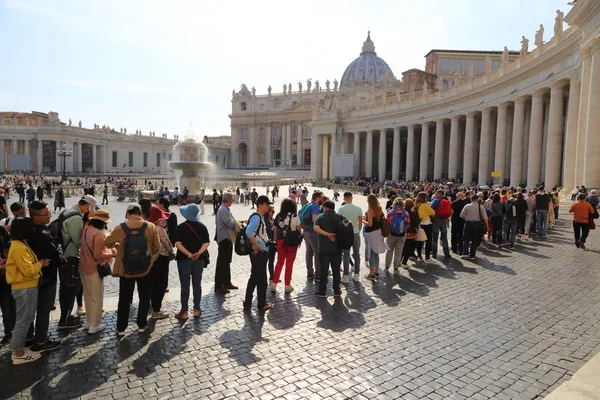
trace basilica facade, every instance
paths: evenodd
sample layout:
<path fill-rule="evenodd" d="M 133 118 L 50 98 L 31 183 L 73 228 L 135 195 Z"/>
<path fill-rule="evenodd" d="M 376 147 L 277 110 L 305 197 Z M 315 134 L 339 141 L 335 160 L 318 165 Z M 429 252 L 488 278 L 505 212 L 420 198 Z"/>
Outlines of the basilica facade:
<path fill-rule="evenodd" d="M 263 96 L 244 85 L 232 95 L 231 132 L 231 166 L 235 168 L 280 166 L 290 168 L 310 168 L 311 177 L 316 180 L 340 177 L 423 180 L 448 179 L 485 184 L 494 178 L 514 186 L 561 186 L 569 188 L 583 184 L 589 187 L 600 187 L 600 141 L 596 137 L 600 127 L 600 2 L 593 0 L 576 0 L 566 16 L 558 9 L 550 39 L 542 26 L 536 31 L 530 47 L 527 37 L 522 37 L 520 51 L 497 51 L 433 50 L 427 54 L 425 70 L 410 69 L 398 79 L 384 60 L 377 55 L 373 41 L 368 34 L 359 57 L 350 63 L 339 82 L 284 84 L 283 92 L 273 93 L 271 86 Z"/>
<path fill-rule="evenodd" d="M 172 158 L 172 150 L 176 140 L 167 138 L 165 134 L 157 134 L 153 132 L 143 134 L 139 131 L 127 133 L 126 129 L 115 130 L 106 125 L 101 127 L 96 124 L 91 128 L 85 128 L 80 121 L 77 125 L 60 121 L 58 113 L 52 112 L 46 113 L 34 111 L 30 113 L 0 112 L 0 171 L 27 171 L 50 174 L 63 172 L 63 159 L 57 151 L 65 152 L 70 155 L 64 158 L 64 173 L 122 173 L 126 172 L 145 173 L 164 173 L 168 171 L 167 164 Z"/>

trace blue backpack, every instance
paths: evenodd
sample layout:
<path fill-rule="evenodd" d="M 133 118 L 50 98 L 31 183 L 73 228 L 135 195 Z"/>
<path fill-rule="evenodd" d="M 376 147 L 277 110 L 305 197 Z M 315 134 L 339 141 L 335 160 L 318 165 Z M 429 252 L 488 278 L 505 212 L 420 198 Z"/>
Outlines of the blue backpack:
<path fill-rule="evenodd" d="M 391 233 L 395 236 L 405 236 L 407 228 L 410 224 L 410 217 L 408 213 L 404 209 L 400 214 L 393 208 L 388 211 L 388 217 L 391 217 Z"/>
<path fill-rule="evenodd" d="M 121 227 L 126 235 L 124 242 L 123 265 L 125 274 L 134 274 L 141 273 L 147 270 L 151 263 L 151 258 L 147 246 L 147 241 L 145 233 L 148 224 L 145 220 L 139 229 L 130 229 L 125 222 L 120 224 Z"/>
<path fill-rule="evenodd" d="M 310 227 L 313 223 L 312 219 L 312 215 L 311 211 L 314 204 L 313 202 L 310 202 L 302 206 L 297 215 L 300 220 L 303 229 L 306 229 L 306 227 Z"/>

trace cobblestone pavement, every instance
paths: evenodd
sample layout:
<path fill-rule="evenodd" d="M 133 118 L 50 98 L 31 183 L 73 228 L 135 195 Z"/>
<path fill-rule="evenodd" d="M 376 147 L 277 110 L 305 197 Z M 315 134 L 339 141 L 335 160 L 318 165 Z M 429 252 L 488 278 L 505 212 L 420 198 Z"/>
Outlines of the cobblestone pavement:
<path fill-rule="evenodd" d="M 53 312 L 52 336 L 64 339 L 61 348 L 28 365 L 12 367 L 7 350 L 0 357 L 0 398 L 137 398 L 242 399 L 254 398 L 317 399 L 541 399 L 600 351 L 600 267 L 597 262 L 600 245 L 597 232 L 592 233 L 586 252 L 573 246 L 569 216 L 561 213 L 561 219 L 546 241 L 519 241 L 515 252 L 483 248 L 475 262 L 454 259 L 434 265 L 421 264 L 398 274 L 382 271 L 378 282 L 349 283 L 341 298 L 317 299 L 314 284 L 305 280 L 304 245 L 300 248 L 293 279 L 296 290 L 288 296 L 278 292 L 272 299 L 275 307 L 268 314 L 242 313 L 242 298 L 250 268 L 248 258 L 235 256 L 232 266 L 233 282 L 241 288 L 226 296 L 216 296 L 212 290 L 216 245 L 210 247 L 213 263 L 205 271 L 203 282 L 202 317 L 182 323 L 172 318 L 152 323 L 144 335 L 134 331 L 136 307 L 134 303 L 128 335 L 120 340 L 115 336 L 117 279 L 106 278 L 105 307 L 109 329 L 93 336 L 79 330 L 66 334 L 56 331 L 57 312 Z M 172 262 L 166 307 L 170 313 L 178 311 L 179 285 L 175 266 Z M 108 207 L 115 222 L 122 221 L 126 204 L 112 202 Z M 251 213 L 247 206 L 234 205 L 233 214 L 242 219 Z M 214 233 L 214 219 L 207 204 L 206 223 Z M 356 203 L 364 207 L 367 201 L 359 195 Z"/>

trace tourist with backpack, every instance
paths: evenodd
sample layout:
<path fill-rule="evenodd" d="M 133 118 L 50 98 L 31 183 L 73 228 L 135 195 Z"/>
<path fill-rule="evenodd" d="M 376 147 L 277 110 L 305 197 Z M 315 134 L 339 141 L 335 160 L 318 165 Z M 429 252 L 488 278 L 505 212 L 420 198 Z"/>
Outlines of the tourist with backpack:
<path fill-rule="evenodd" d="M 507 201 L 503 203 L 504 209 L 503 231 L 502 234 L 502 242 L 505 243 L 509 242 L 509 249 L 515 249 L 515 240 L 517 232 L 518 221 L 518 217 L 521 213 L 519 209 L 520 205 L 517 201 L 517 194 L 512 194 Z"/>
<path fill-rule="evenodd" d="M 331 266 L 334 296 L 337 297 L 341 296 L 340 277 L 341 251 L 336 242 L 336 233 L 342 217 L 335 212 L 335 203 L 330 200 L 325 200 L 322 205 L 324 212 L 317 217 L 314 224 L 314 232 L 319 235 L 318 240 L 320 263 L 320 278 L 318 290 L 314 293 L 318 297 L 327 297 L 327 288 L 329 268 Z"/>
<path fill-rule="evenodd" d="M 385 269 L 389 270 L 393 259 L 393 267 L 395 272 L 398 272 L 401 262 L 403 249 L 405 244 L 407 228 L 410 226 L 410 216 L 404 209 L 404 202 L 400 197 L 396 197 L 393 202 L 391 208 L 387 212 L 387 216 L 386 217 L 390 224 L 390 235 L 386 238 L 387 246 L 385 260 Z"/>
<path fill-rule="evenodd" d="M 148 311 L 150 306 L 151 286 L 151 281 L 149 273 L 155 261 L 158 257 L 160 249 L 160 242 L 158 232 L 154 224 L 148 222 L 143 219 L 141 207 L 136 203 L 130 203 L 126 209 L 126 221 L 117 226 L 105 240 L 105 246 L 110 249 L 116 247 L 117 253 L 113 269 L 113 276 L 119 277 L 119 296 L 117 314 L 117 336 L 124 336 L 128 324 L 130 308 L 133 298 L 133 293 L 137 283 L 139 302 L 137 319 L 138 333 L 146 332 Z"/>
<path fill-rule="evenodd" d="M 251 272 L 248 280 L 245 298 L 243 305 L 244 311 L 248 311 L 251 309 L 255 288 L 257 293 L 257 307 L 259 311 L 266 311 L 271 309 L 272 305 L 268 304 L 266 296 L 267 288 L 267 278 L 268 244 L 269 240 L 267 236 L 266 227 L 264 217 L 268 212 L 272 203 L 266 195 L 257 196 L 255 203 L 257 208 L 255 213 L 251 214 L 248 220 L 248 224 L 245 231 L 248 239 L 252 245 L 252 251 L 249 255 L 251 264 Z"/>
<path fill-rule="evenodd" d="M 362 229 L 363 223 L 362 217 L 363 213 L 362 209 L 353 203 L 353 196 L 351 192 L 345 192 L 343 195 L 344 204 L 338 209 L 338 214 L 344 217 L 352 224 L 354 234 L 353 243 L 351 247 L 354 266 L 354 273 L 353 278 L 356 283 L 360 280 L 360 254 L 359 254 L 361 242 L 360 237 L 360 233 Z M 343 275 L 341 279 L 341 284 L 348 284 L 350 281 L 350 249 L 342 249 Z"/>
<path fill-rule="evenodd" d="M 404 202 L 404 210 L 408 213 L 410 222 L 408 227 L 406 229 L 405 241 L 402 253 L 401 267 L 405 269 L 409 269 L 408 262 L 409 258 L 414 257 L 416 260 L 415 253 L 416 244 L 415 240 L 417 231 L 419 227 L 419 219 L 417 214 L 414 210 L 414 201 L 408 197 Z"/>
<path fill-rule="evenodd" d="M 285 263 L 284 292 L 289 293 L 294 290 L 291 284 L 293 266 L 296 256 L 297 250 L 302 241 L 301 224 L 297 214 L 297 207 L 295 202 L 291 198 L 286 198 L 282 200 L 279 214 L 275 218 L 274 226 L 277 248 L 277 259 L 273 279 L 271 286 L 271 291 L 275 292 Z"/>
<path fill-rule="evenodd" d="M 434 260 L 437 256 L 438 244 L 438 238 L 439 236 L 442 243 L 445 260 L 451 258 L 448 242 L 447 233 L 448 223 L 453 214 L 452 205 L 450 201 L 444 197 L 444 192 L 441 190 L 437 190 L 431 203 L 430 206 L 435 212 L 432 225 L 432 257 Z"/>
<path fill-rule="evenodd" d="M 318 254 L 318 236 L 314 230 L 314 223 L 319 214 L 321 214 L 321 204 L 323 201 L 323 194 L 321 191 L 315 190 L 312 195 L 312 201 L 302 207 L 298 213 L 298 216 L 302 225 L 304 241 L 306 245 L 305 260 L 307 271 L 307 279 L 314 279 L 315 282 L 319 282 L 320 276 L 320 260 Z"/>

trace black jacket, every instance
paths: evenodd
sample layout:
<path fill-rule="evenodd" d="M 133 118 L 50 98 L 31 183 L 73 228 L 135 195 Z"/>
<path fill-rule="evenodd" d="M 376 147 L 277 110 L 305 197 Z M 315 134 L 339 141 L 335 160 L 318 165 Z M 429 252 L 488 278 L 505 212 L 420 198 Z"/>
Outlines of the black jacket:
<path fill-rule="evenodd" d="M 39 259 L 48 258 L 50 259 L 50 264 L 46 267 L 42 268 L 42 280 L 43 284 L 52 284 L 57 282 L 57 275 L 58 269 L 63 263 L 63 259 L 46 225 L 36 225 L 34 228 L 34 235 L 33 240 L 27 241 L 33 251 Z"/>

